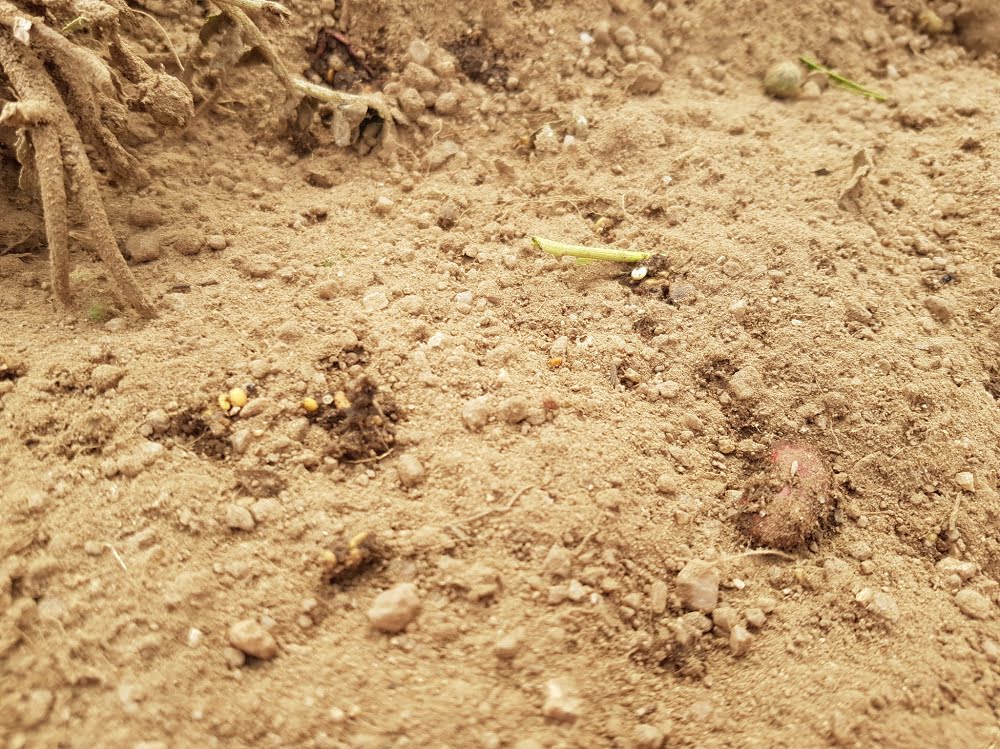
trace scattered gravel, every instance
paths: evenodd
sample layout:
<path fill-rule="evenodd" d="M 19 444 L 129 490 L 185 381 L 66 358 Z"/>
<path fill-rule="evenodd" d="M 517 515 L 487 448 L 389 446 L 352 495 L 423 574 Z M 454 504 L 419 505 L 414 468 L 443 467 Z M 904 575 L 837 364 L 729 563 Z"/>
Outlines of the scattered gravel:
<path fill-rule="evenodd" d="M 421 608 L 421 603 L 416 586 L 412 583 L 401 583 L 377 596 L 367 614 L 370 623 L 377 630 L 388 633 L 400 632 L 417 617 Z"/>
<path fill-rule="evenodd" d="M 228 634 L 229 641 L 233 647 L 246 654 L 264 660 L 274 659 L 278 652 L 277 643 L 271 633 L 255 620 L 249 619 L 234 623 L 230 628 Z"/>

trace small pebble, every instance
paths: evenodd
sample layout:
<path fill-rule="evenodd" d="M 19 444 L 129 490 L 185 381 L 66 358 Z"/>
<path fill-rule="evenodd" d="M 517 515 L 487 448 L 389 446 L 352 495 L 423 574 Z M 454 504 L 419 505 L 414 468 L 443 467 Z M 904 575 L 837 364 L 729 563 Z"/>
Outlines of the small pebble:
<path fill-rule="evenodd" d="M 385 292 L 379 289 L 374 289 L 363 296 L 362 303 L 366 310 L 370 312 L 380 311 L 386 309 L 389 305 L 389 299 Z"/>
<path fill-rule="evenodd" d="M 497 409 L 497 416 L 509 424 L 517 424 L 523 421 L 529 416 L 530 405 L 527 399 L 523 396 L 512 396 L 501 401 Z"/>
<path fill-rule="evenodd" d="M 555 544 L 550 549 L 543 563 L 542 569 L 542 573 L 553 577 L 568 578 L 571 573 L 573 558 L 569 550 L 559 544 Z"/>
<path fill-rule="evenodd" d="M 445 116 L 454 114 L 458 109 L 459 103 L 457 95 L 452 92 L 444 92 L 436 98 L 434 105 L 434 109 L 437 113 Z"/>
<path fill-rule="evenodd" d="M 582 699 L 577 696 L 576 684 L 567 678 L 558 678 L 546 681 L 546 699 L 542 710 L 544 717 L 560 722 L 571 723 L 575 721 L 582 715 L 584 704 Z"/>
<path fill-rule="evenodd" d="M 711 613 L 718 603 L 720 573 L 716 566 L 703 560 L 693 559 L 687 563 L 677 576 L 676 580 L 677 592 L 686 608 L 707 613 Z"/>
<path fill-rule="evenodd" d="M 418 458 L 410 453 L 405 453 L 398 459 L 396 467 L 400 482 L 403 486 L 408 488 L 417 486 L 424 482 L 426 475 L 424 467 Z"/>
<path fill-rule="evenodd" d="M 494 647 L 495 655 L 499 658 L 506 660 L 513 659 L 521 650 L 523 645 L 525 634 L 524 628 L 519 627 L 498 639 Z"/>
<path fill-rule="evenodd" d="M 623 76 L 631 79 L 626 87 L 629 93 L 647 95 L 654 94 L 662 87 L 665 77 L 663 73 L 651 64 L 647 62 L 641 62 L 630 66 L 624 71 Z"/>
<path fill-rule="evenodd" d="M 430 59 L 432 51 L 431 47 L 426 41 L 419 39 L 414 39 L 408 46 L 407 51 L 407 55 L 412 62 L 421 65 L 425 65 Z"/>
<path fill-rule="evenodd" d="M 255 523 L 253 516 L 249 510 L 239 505 L 234 504 L 230 504 L 226 506 L 225 517 L 225 522 L 227 527 L 234 530 L 250 531 L 254 529 Z"/>
<path fill-rule="evenodd" d="M 278 646 L 272 634 L 255 620 L 248 619 L 232 624 L 227 636 L 231 645 L 243 653 L 264 660 L 270 660 L 278 654 Z"/>
<path fill-rule="evenodd" d="M 749 651 L 753 638 L 745 626 L 741 625 L 737 625 L 732 628 L 730 634 L 729 643 L 731 651 L 735 656 L 740 657 L 744 655 Z"/>
<path fill-rule="evenodd" d="M 766 614 L 759 608 L 753 607 L 746 610 L 745 617 L 749 626 L 755 629 L 758 629 L 763 626 L 766 620 Z"/>
<path fill-rule="evenodd" d="M 977 591 L 969 588 L 958 591 L 955 596 L 955 602 L 962 613 L 971 618 L 976 619 L 986 619 L 990 617 L 992 606 L 990 599 Z"/>
<path fill-rule="evenodd" d="M 226 249 L 228 242 L 225 236 L 221 235 L 209 235 L 206 239 L 206 243 L 209 248 L 214 251 L 220 251 Z"/>
<path fill-rule="evenodd" d="M 975 493 L 975 478 L 973 473 L 966 471 L 955 474 L 955 481 L 963 490 Z"/>
<path fill-rule="evenodd" d="M 664 731 L 660 728 L 656 726 L 648 724 L 640 724 L 635 729 L 633 745 L 635 749 L 662 749 L 666 738 Z"/>
<path fill-rule="evenodd" d="M 368 611 L 367 616 L 372 626 L 377 630 L 388 633 L 400 632 L 417 617 L 421 608 L 421 603 L 416 586 L 412 583 L 401 583 L 379 594 Z"/>
<path fill-rule="evenodd" d="M 467 428 L 473 431 L 479 431 L 487 424 L 492 411 L 488 396 L 481 396 L 467 402 L 462 408 L 461 417 L 464 424 Z"/>
<path fill-rule="evenodd" d="M 628 25 L 624 25 L 614 30 L 612 37 L 616 44 L 623 47 L 629 45 L 635 45 L 638 39 L 636 33 Z"/>
<path fill-rule="evenodd" d="M 125 374 L 125 370 L 123 368 L 108 364 L 101 364 L 95 367 L 91 375 L 91 383 L 96 390 L 102 393 L 116 386 Z"/>
<path fill-rule="evenodd" d="M 394 202 L 388 197 L 384 195 L 379 195 L 375 201 L 373 209 L 376 214 L 384 216 L 388 214 L 394 206 Z"/>

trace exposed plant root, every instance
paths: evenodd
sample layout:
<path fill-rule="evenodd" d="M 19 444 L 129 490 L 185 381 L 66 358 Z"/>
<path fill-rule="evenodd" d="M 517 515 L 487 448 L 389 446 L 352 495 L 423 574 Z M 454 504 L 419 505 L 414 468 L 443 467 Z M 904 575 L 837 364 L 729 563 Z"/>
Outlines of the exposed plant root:
<path fill-rule="evenodd" d="M 68 222 L 64 173 L 68 176 L 82 215 L 94 241 L 95 249 L 106 264 L 124 300 L 145 316 L 155 316 L 155 310 L 138 285 L 120 252 L 108 222 L 99 190 L 79 133 L 56 86 L 33 48 L 15 39 L 12 29 L 19 18 L 24 18 L 10 3 L 0 3 L 0 66 L 21 101 L 6 105 L 0 118 L 30 133 L 50 248 L 53 290 L 58 300 L 66 305 L 70 302 L 69 285 Z M 35 41 L 37 29 L 47 27 L 32 21 L 28 40 Z"/>

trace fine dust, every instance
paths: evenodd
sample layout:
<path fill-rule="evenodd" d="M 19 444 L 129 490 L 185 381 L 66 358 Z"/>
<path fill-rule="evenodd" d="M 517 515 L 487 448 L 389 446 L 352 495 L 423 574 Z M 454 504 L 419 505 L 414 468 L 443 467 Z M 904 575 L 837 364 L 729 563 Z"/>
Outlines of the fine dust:
<path fill-rule="evenodd" d="M 1000 116 L 997 24 L 990 2 L 690 2 L 498 0 L 348 3 L 290 4 L 291 20 L 267 30 L 290 70 L 356 93 L 379 93 L 400 113 L 393 144 L 372 112 L 317 109 L 293 137 L 281 83 L 251 55 L 227 72 L 184 129 L 159 135 L 149 115 L 136 110 L 125 145 L 151 177 L 146 188 L 124 189 L 93 154 L 112 230 L 159 316 L 148 321 L 114 305 L 114 279 L 71 225 L 72 307 L 54 299 L 38 201 L 16 189 L 15 131 L 0 128 L 0 735 L 3 749 L 249 747 L 353 748 L 970 747 L 1000 746 L 1000 282 L 996 121 Z M 766 512 L 769 450 L 792 444 L 783 472 L 822 464 L 822 498 L 775 553 L 752 546 L 745 531 L 748 488 Z M 653 252 L 666 259 L 654 293 L 641 293 L 626 267 L 543 255 L 530 237 Z M 888 97 L 881 103 L 805 70 L 801 96 L 778 100 L 763 93 L 763 74 L 776 62 L 805 55 Z M 149 3 L 182 59 L 194 47 L 207 7 Z M 138 49 L 152 68 L 176 72 L 163 36 L 153 26 Z"/>

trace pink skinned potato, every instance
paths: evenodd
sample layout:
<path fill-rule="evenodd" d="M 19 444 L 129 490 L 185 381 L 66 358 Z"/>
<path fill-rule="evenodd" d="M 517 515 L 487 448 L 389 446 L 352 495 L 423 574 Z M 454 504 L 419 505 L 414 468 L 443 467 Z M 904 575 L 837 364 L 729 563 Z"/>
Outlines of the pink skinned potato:
<path fill-rule="evenodd" d="M 822 521 L 832 509 L 832 475 L 821 453 L 815 448 L 803 442 L 781 441 L 772 447 L 764 470 L 750 481 L 742 496 L 736 525 L 755 545 L 787 550 L 798 548 L 816 534 Z"/>

